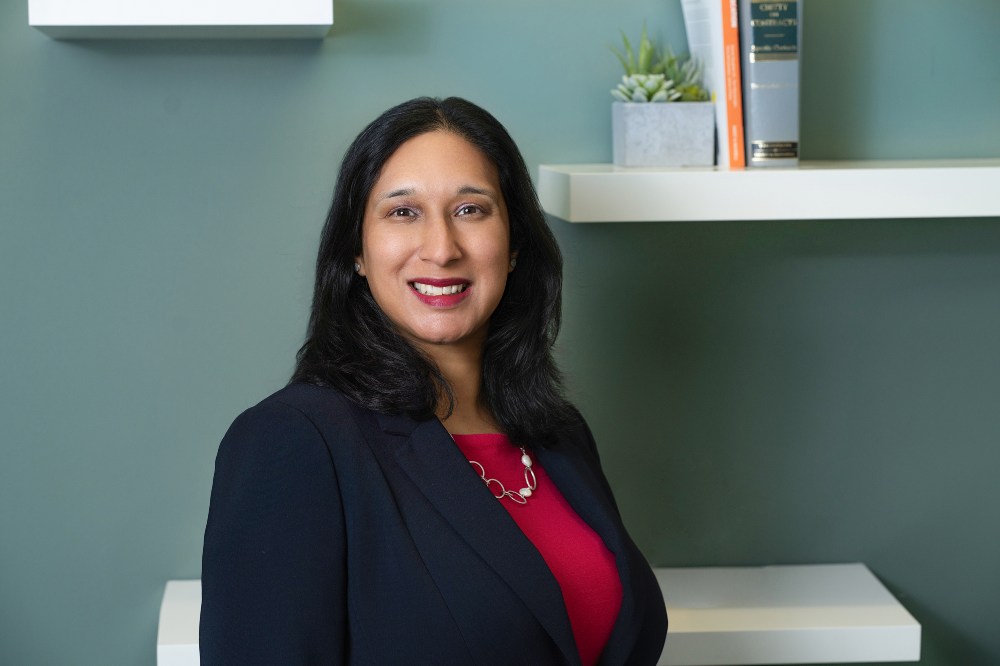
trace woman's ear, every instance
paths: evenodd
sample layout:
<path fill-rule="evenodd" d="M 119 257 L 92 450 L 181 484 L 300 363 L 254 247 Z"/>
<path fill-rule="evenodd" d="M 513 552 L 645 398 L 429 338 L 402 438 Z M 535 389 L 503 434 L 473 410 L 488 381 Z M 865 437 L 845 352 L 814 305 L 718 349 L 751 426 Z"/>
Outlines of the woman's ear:
<path fill-rule="evenodd" d="M 361 276 L 365 276 L 364 261 L 362 256 L 355 257 L 354 269 L 357 274 Z"/>
<path fill-rule="evenodd" d="M 510 257 L 509 268 L 508 272 L 512 272 L 516 266 L 518 251 L 512 251 Z"/>

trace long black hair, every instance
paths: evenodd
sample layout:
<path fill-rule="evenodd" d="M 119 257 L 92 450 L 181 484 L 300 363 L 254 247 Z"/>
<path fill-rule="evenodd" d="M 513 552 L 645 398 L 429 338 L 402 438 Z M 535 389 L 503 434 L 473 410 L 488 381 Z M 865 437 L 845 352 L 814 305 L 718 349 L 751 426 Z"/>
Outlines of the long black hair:
<path fill-rule="evenodd" d="M 360 133 L 345 154 L 320 242 L 312 307 L 306 339 L 299 351 L 292 380 L 337 388 L 356 403 L 376 411 L 407 414 L 418 421 L 434 417 L 439 400 L 447 400 L 449 413 L 454 404 L 453 392 L 433 361 L 404 339 L 374 300 L 366 280 L 355 273 L 353 265 L 362 248 L 362 226 L 366 202 L 386 160 L 407 140 L 430 131 L 449 131 L 472 143 L 496 166 L 510 224 L 511 251 L 517 251 L 517 267 L 509 274 L 504 294 L 491 317 L 484 352 L 480 398 L 505 434 L 525 447 L 551 445 L 554 433 L 578 417 L 564 396 L 560 374 L 551 353 L 561 322 L 562 256 L 546 222 L 526 166 L 516 145 L 499 121 L 479 106 L 460 98 L 435 99 L 423 97 L 407 101 L 384 112 Z"/>

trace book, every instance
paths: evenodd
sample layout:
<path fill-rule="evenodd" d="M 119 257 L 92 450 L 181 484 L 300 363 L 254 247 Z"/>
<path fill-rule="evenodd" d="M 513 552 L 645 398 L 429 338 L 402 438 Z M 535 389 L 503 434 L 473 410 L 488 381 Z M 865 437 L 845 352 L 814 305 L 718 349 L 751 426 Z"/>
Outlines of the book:
<path fill-rule="evenodd" d="M 802 0 L 775 2 L 771 0 L 739 0 L 740 30 L 744 86 L 743 105 L 744 109 L 745 151 L 748 166 L 797 166 L 799 158 L 799 124 L 800 102 L 799 92 Z"/>
<path fill-rule="evenodd" d="M 702 67 L 704 83 L 715 105 L 716 117 L 716 165 L 721 168 L 741 168 L 745 166 L 744 123 L 742 105 L 741 51 L 739 37 L 738 0 L 681 0 L 690 54 Z"/>

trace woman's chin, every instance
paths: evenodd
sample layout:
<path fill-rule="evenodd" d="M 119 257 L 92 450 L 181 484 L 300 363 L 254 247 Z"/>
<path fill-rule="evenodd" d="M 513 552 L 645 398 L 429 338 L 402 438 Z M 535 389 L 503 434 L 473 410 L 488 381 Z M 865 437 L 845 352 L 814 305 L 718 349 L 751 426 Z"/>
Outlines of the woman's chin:
<path fill-rule="evenodd" d="M 434 330 L 417 331 L 408 336 L 411 342 L 421 347 L 439 349 L 443 347 L 453 347 L 458 348 L 466 346 L 473 346 L 480 348 L 485 340 L 484 331 L 476 331 L 449 329 L 432 329 Z"/>

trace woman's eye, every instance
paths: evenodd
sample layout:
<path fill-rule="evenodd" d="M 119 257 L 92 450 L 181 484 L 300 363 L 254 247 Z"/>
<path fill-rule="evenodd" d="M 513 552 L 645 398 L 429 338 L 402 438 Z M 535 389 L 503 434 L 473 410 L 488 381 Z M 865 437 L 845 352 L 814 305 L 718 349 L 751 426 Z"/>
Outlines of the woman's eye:
<path fill-rule="evenodd" d="M 458 215 L 473 215 L 482 212 L 482 209 L 478 205 L 472 204 L 467 204 L 460 207 L 457 212 Z"/>
<path fill-rule="evenodd" d="M 389 217 L 410 217 L 414 215 L 414 211 L 409 208 L 395 208 L 389 212 Z"/>

